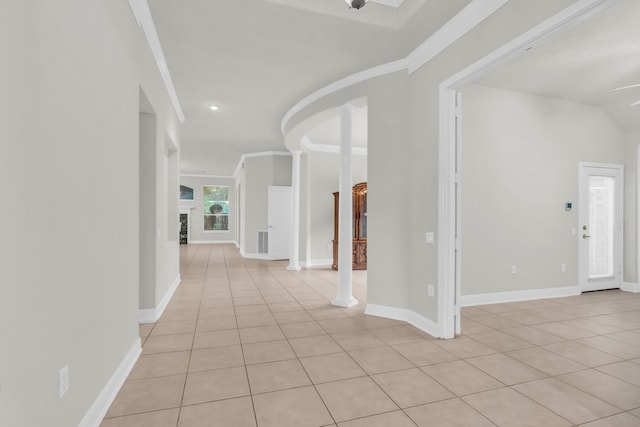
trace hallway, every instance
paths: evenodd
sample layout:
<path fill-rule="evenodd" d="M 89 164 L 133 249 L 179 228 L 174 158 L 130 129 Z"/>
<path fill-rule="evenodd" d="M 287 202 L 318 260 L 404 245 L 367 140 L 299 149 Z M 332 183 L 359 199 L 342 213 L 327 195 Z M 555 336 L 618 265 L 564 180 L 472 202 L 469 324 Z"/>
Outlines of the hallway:
<path fill-rule="evenodd" d="M 367 271 L 354 272 L 354 295 L 361 303 L 349 310 L 329 305 L 336 294 L 336 273 L 328 269 L 285 271 L 286 263 L 243 259 L 233 245 L 181 245 L 182 282 L 158 323 L 139 326 L 144 352 L 108 412 L 101 427 L 320 426 L 368 427 L 385 426 L 545 426 L 634 427 L 640 425 L 640 294 L 608 291 L 565 298 L 463 308 L 463 335 L 453 340 L 436 340 L 406 323 L 364 315 Z"/>

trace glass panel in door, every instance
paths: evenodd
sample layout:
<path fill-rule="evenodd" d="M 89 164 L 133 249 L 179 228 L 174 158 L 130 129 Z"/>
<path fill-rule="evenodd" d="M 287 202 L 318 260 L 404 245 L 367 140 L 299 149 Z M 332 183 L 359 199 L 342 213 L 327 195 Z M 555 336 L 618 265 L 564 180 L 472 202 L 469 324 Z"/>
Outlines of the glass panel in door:
<path fill-rule="evenodd" d="M 589 225 L 588 229 L 589 241 L 589 279 L 595 279 L 614 277 L 614 267 L 615 203 L 615 178 L 610 176 L 589 176 Z"/>

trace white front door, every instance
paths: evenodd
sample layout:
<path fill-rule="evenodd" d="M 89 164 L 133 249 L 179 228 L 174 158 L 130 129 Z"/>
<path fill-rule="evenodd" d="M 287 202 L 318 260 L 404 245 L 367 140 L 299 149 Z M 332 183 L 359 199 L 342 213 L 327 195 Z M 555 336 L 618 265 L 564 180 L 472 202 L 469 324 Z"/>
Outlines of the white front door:
<path fill-rule="evenodd" d="M 272 260 L 285 259 L 290 259 L 290 238 L 292 205 L 291 202 L 291 187 L 277 186 L 268 186 L 268 258 Z"/>
<path fill-rule="evenodd" d="M 579 244 L 579 279 L 580 287 L 583 292 L 597 290 L 619 288 L 622 280 L 623 198 L 623 166 L 591 163 L 581 163 L 579 178 L 579 228 L 578 232 Z"/>

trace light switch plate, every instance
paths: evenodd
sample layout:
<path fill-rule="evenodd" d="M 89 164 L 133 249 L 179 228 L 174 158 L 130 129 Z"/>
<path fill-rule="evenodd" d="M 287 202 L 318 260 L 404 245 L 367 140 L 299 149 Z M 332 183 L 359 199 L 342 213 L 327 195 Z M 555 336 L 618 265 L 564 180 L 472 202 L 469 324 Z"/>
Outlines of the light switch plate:
<path fill-rule="evenodd" d="M 433 244 L 435 241 L 435 236 L 433 232 L 427 232 L 426 235 L 426 243 L 431 244 Z"/>

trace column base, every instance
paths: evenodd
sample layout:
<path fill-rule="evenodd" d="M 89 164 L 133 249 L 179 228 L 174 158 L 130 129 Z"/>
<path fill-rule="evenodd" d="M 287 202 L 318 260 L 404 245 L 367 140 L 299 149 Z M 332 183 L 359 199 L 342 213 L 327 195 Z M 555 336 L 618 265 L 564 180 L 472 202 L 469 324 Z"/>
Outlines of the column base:
<path fill-rule="evenodd" d="M 341 299 L 337 298 L 331 301 L 331 304 L 334 305 L 347 308 L 354 306 L 358 304 L 358 300 L 353 297 L 351 297 L 347 299 Z"/>
<path fill-rule="evenodd" d="M 295 264 L 289 264 L 285 269 L 289 271 L 300 271 L 301 269 L 301 267 L 299 265 Z"/>

